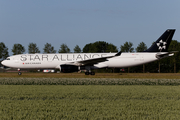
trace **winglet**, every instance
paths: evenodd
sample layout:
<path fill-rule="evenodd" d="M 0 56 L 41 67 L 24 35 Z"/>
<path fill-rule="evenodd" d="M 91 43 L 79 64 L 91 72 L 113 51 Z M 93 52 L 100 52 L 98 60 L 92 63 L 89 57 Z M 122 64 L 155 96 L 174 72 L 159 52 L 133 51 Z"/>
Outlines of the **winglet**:
<path fill-rule="evenodd" d="M 121 51 L 116 54 L 114 55 L 116 56 L 120 56 L 122 52 Z"/>

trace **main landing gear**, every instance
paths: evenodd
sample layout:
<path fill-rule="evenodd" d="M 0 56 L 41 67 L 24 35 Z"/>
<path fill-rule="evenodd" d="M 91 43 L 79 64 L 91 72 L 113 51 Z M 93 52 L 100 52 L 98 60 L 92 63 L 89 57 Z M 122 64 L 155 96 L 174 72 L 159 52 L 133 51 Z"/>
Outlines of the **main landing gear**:
<path fill-rule="evenodd" d="M 18 75 L 22 75 L 22 72 L 21 74 L 20 69 L 18 69 Z"/>
<path fill-rule="evenodd" d="M 95 75 L 95 72 L 91 72 L 87 71 L 89 72 L 85 72 L 85 75 Z"/>
<path fill-rule="evenodd" d="M 92 66 L 85 66 L 85 71 L 86 69 L 85 75 L 95 75 L 95 72 L 90 71 L 92 70 Z"/>

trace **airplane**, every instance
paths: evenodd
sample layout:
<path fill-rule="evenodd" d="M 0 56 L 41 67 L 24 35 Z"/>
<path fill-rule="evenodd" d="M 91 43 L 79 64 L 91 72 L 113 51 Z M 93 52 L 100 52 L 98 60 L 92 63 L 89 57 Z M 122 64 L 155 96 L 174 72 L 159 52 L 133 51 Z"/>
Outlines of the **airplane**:
<path fill-rule="evenodd" d="M 77 72 L 81 70 L 86 70 L 85 75 L 95 75 L 95 72 L 90 71 L 94 69 L 105 68 L 122 68 L 135 66 L 159 60 L 166 57 L 173 56 L 174 54 L 173 52 L 169 52 L 167 51 L 175 31 L 175 29 L 167 29 L 157 40 L 151 47 L 146 50 L 142 52 L 132 53 L 125 53 L 121 52 L 115 53 L 72 53 L 40 54 L 24 54 L 14 55 L 9 57 L 1 62 L 3 64 L 2 65 L 13 68 L 17 68 L 19 72 L 17 74 L 21 75 L 20 69 L 58 69 L 62 72 L 64 73 Z"/>

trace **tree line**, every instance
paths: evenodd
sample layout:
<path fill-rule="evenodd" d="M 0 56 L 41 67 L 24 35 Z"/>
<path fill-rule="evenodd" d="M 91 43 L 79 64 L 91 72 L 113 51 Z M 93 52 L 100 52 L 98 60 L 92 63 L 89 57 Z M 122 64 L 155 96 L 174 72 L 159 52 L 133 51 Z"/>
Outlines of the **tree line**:
<path fill-rule="evenodd" d="M 137 66 L 138 67 L 125 68 L 125 71 L 132 72 L 163 72 L 167 73 L 168 72 L 172 72 L 177 73 L 175 72 L 180 72 L 180 64 L 179 60 L 180 54 L 179 52 L 176 52 L 174 56 L 170 57 L 157 61 L 143 65 Z M 114 45 L 113 44 L 102 41 L 98 41 L 96 42 L 87 44 L 81 49 L 77 44 L 74 48 L 74 53 L 103 53 L 114 52 L 118 52 L 118 48 Z M 133 45 L 133 43 L 131 42 L 125 42 L 124 44 L 120 46 L 120 51 L 125 52 L 141 52 L 147 49 L 147 47 L 145 43 L 143 42 L 139 43 L 137 47 L 134 50 Z M 8 49 L 2 41 L 0 44 L 0 59 L 1 61 L 5 59 L 9 56 Z M 25 52 L 25 47 L 20 44 L 14 44 L 12 50 L 13 55 L 22 54 Z M 41 52 L 36 44 L 37 43 L 29 43 L 28 48 L 28 53 L 30 54 L 39 53 Z M 169 47 L 168 51 L 176 51 L 180 51 L 180 42 L 179 42 L 176 40 L 172 40 L 172 41 Z M 43 51 L 43 53 L 58 53 L 50 43 L 46 43 L 44 46 Z M 59 49 L 58 52 L 59 53 L 70 53 L 70 48 L 65 44 L 61 44 Z M 102 72 L 100 71 L 107 72 L 120 72 L 120 69 L 103 69 L 95 72 Z"/>

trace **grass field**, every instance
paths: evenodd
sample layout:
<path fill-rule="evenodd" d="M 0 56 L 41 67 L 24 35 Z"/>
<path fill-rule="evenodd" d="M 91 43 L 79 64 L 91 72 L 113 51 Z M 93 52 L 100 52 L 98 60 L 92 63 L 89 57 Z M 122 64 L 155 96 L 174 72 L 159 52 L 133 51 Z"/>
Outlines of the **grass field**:
<path fill-rule="evenodd" d="M 148 73 L 144 74 L 125 74 L 116 74 L 118 73 L 110 74 L 100 73 L 93 76 L 86 76 L 83 74 L 74 73 L 68 74 L 62 74 L 52 73 L 48 74 L 42 73 L 25 73 L 24 72 L 22 76 L 18 76 L 17 73 L 0 73 L 0 119 L 4 120 L 21 119 L 43 119 L 47 120 L 52 119 L 85 119 L 94 120 L 109 119 L 107 120 L 116 119 L 136 119 L 134 120 L 146 119 L 153 120 L 151 119 L 165 120 L 174 119 L 176 120 L 180 118 L 180 80 L 179 78 L 180 74 L 152 74 Z"/>
<path fill-rule="evenodd" d="M 16 71 L 16 73 L 0 73 L 0 77 L 23 77 L 27 78 L 28 77 L 33 78 L 31 77 L 39 78 L 43 78 L 41 77 L 48 78 L 53 78 L 51 77 L 56 78 L 151 78 L 155 79 L 159 78 L 174 79 L 180 79 L 180 73 L 96 73 L 96 75 L 84 75 L 84 73 L 23 73 L 21 74 L 23 75 L 19 76 Z"/>
<path fill-rule="evenodd" d="M 138 86 L 113 86 L 109 85 L 101 86 L 95 85 L 85 86 L 70 85 L 66 86 L 60 85 L 41 85 L 43 86 L 35 85 L 1 85 L 0 98 L 1 107 L 0 108 L 0 119 L 64 119 L 139 119 L 176 119 L 180 118 L 180 90 L 179 86 Z"/>

